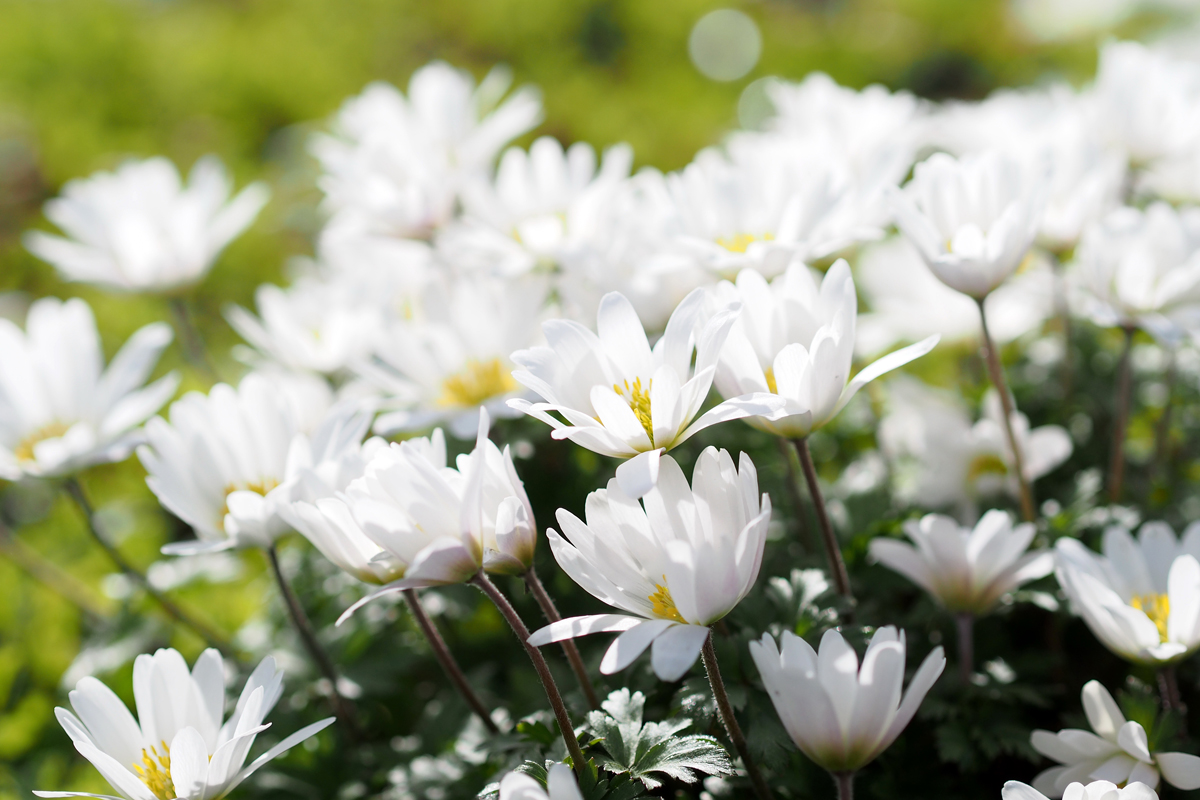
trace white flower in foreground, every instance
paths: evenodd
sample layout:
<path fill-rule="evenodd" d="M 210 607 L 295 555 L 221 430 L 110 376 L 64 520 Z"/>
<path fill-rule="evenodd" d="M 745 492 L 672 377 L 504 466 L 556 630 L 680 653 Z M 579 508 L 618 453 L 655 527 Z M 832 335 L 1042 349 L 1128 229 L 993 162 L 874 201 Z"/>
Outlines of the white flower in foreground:
<path fill-rule="evenodd" d="M 1075 612 L 1082 617 L 1097 638 L 1114 653 L 1132 662 L 1158 666 L 1178 662 L 1200 646 L 1200 525 L 1191 525 L 1180 542 L 1167 524 L 1158 521 L 1143 524 L 1136 542 L 1128 531 L 1116 526 L 1104 531 L 1103 556 L 1092 552 L 1075 539 L 1063 538 L 1056 543 L 1057 577 Z"/>
<path fill-rule="evenodd" d="M 1027 179 L 1018 163 L 994 151 L 957 158 L 939 152 L 915 167 L 914 177 L 903 192 L 893 191 L 892 202 L 898 228 L 912 241 L 933 273 L 945 284 L 976 299 L 982 299 L 1020 267 L 1038 232 L 1049 175 L 1039 175 L 1037 180 Z"/>
<path fill-rule="evenodd" d="M 533 512 L 506 445 L 503 452 L 487 438 L 489 419 L 485 409 L 479 409 L 477 443 L 471 453 L 458 456 L 455 467 L 448 467 L 444 435 L 438 428 L 430 438 L 409 439 L 376 452 L 361 478 L 352 481 L 338 501 L 317 501 L 317 509 L 341 526 L 342 502 L 364 534 L 382 549 L 399 579 L 356 603 L 342 615 L 342 621 L 369 600 L 406 589 L 467 582 L 481 570 L 518 575 L 531 567 L 537 538 Z"/>
<path fill-rule="evenodd" d="M 519 772 L 510 772 L 501 779 L 499 786 L 499 800 L 583 800 L 582 796 L 571 768 L 565 764 L 560 763 L 552 766 L 549 771 L 547 784 L 545 788 L 530 776 Z"/>
<path fill-rule="evenodd" d="M 1033 781 L 1033 788 L 1051 798 L 1062 797 L 1070 784 L 1082 780 L 1106 780 L 1121 785 L 1141 783 L 1153 790 L 1158 787 L 1160 773 L 1167 783 L 1179 789 L 1190 790 L 1200 788 L 1200 757 L 1178 752 L 1150 752 L 1146 730 L 1136 721 L 1127 721 L 1110 694 L 1098 681 L 1092 680 L 1083 686 L 1082 701 L 1091 730 L 1067 729 L 1054 733 L 1044 730 L 1034 730 L 1030 741 L 1035 750 L 1062 765 L 1041 772 Z"/>
<path fill-rule="evenodd" d="M 883 357 L 850 377 L 854 352 L 857 300 L 849 268 L 843 259 L 833 265 L 818 285 L 812 270 L 799 263 L 770 284 L 752 269 L 739 273 L 736 287 L 725 282 L 714 292 L 719 302 L 740 302 L 741 312 L 720 354 L 715 380 L 718 391 L 726 398 L 751 395 L 758 399 L 775 396 L 779 406 L 769 415 L 749 416 L 747 423 L 785 438 L 802 438 L 828 423 L 866 383 L 930 351 L 939 340 L 936 335 Z"/>
<path fill-rule="evenodd" d="M 570 320 L 549 320 L 542 326 L 548 345 L 514 352 L 511 359 L 521 368 L 511 376 L 547 401 L 535 404 L 519 398 L 508 401 L 511 407 L 550 424 L 556 439 L 565 438 L 601 454 L 629 460 L 617 467 L 617 478 L 626 494 L 639 498 L 655 484 L 660 456 L 697 432 L 716 423 L 757 414 L 770 414 L 781 405 L 780 399 L 761 394 L 729 399 L 697 417 L 712 384 L 718 358 L 738 309 L 727 307 L 705 318 L 706 291 L 697 288 L 672 313 L 665 332 L 652 349 L 633 305 L 619 292 L 604 296 L 597 312 L 597 334 Z M 550 414 L 557 411 L 566 423 Z"/>
<path fill-rule="evenodd" d="M 748 455 L 741 454 L 738 468 L 727 451 L 707 447 L 697 460 L 691 488 L 678 464 L 669 456 L 662 458 L 658 483 L 642 500 L 642 506 L 614 481 L 588 496 L 585 509 L 586 523 L 562 508 L 556 513 L 563 535 L 548 528 L 547 535 L 555 558 L 566 573 L 593 596 L 626 613 L 576 617 L 555 622 L 534 633 L 529 641 L 536 646 L 598 632 L 621 632 L 601 661 L 600 671 L 607 675 L 623 669 L 652 645 L 652 667 L 661 680 L 678 681 L 695 662 L 713 624 L 729 613 L 753 586 L 759 572 L 771 509 L 769 496 L 758 493 L 757 473 Z"/>
<path fill-rule="evenodd" d="M 114 173 L 100 172 L 87 179 L 67 182 L 60 197 L 46 203 L 45 215 L 71 238 L 65 238 L 31 230 L 24 239 L 29 251 L 54 265 L 66 280 L 90 283 L 107 289 L 130 292 L 168 292 L 198 283 L 207 273 L 222 250 L 252 223 L 270 195 L 264 184 L 251 184 L 230 201 L 231 181 L 223 164 L 213 155 L 196 161 L 185 188 L 173 163 L 162 157 L 123 163 Z"/>
<path fill-rule="evenodd" d="M 24 331 L 7 319 L 0 318 L 0 479 L 16 481 L 23 477 L 60 477 L 95 464 L 125 460 L 143 437 L 138 428 L 174 394 L 180 378 L 175 372 L 144 386 L 162 351 L 172 339 L 171 328 L 164 323 L 151 323 L 133 334 L 105 370 L 98 330 L 90 308 L 83 300 L 43 298 L 30 305 Z"/>
<path fill-rule="evenodd" d="M 1077 782 L 1068 785 L 1062 795 L 1063 800 L 1158 800 L 1158 794 L 1146 784 L 1136 782 L 1120 787 L 1110 781 L 1098 780 L 1085 785 Z M 1015 781 L 1007 781 L 1002 790 L 1002 800 L 1050 800 L 1045 795 L 1027 784 Z"/>
<path fill-rule="evenodd" d="M 1118 209 L 1086 232 L 1081 242 L 1072 274 L 1080 307 L 1098 326 L 1141 327 L 1168 346 L 1177 345 L 1186 332 L 1200 329 L 1200 209 L 1176 210 L 1164 202 L 1151 204 L 1145 211 L 1129 207 Z"/>
<path fill-rule="evenodd" d="M 877 538 L 870 543 L 870 553 L 873 558 L 921 586 L 949 611 L 979 615 L 988 613 L 1003 595 L 1025 583 L 1048 575 L 1054 568 L 1053 554 L 1047 550 L 1027 551 L 1037 529 L 1031 522 L 1013 526 L 1011 517 L 1005 511 L 993 510 L 985 514 L 973 528 L 962 527 L 952 518 L 936 514 L 905 522 L 904 531 L 916 546 L 889 539 Z"/>
<path fill-rule="evenodd" d="M 223 719 L 226 704 L 223 661 L 216 649 L 205 650 L 190 673 L 182 656 L 173 649 L 160 649 L 153 655 L 139 655 L 134 663 L 133 688 L 138 716 L 137 720 L 113 691 L 93 677 L 84 678 L 68 696 L 75 713 L 57 707 L 56 716 L 82 756 L 87 757 L 123 800 L 220 800 L 265 764 L 332 724 L 333 717 L 311 724 L 289 736 L 247 765 L 243 765 L 257 735 L 271 726 L 263 721 L 282 695 L 282 673 L 271 656 L 263 660 L 250 676 L 228 721 Z M 37 791 L 38 797 L 98 797 L 112 800 L 109 796 L 86 793 Z"/>
<path fill-rule="evenodd" d="M 934 649 L 918 668 L 902 698 L 906 650 L 904 634 L 889 625 L 876 631 L 860 664 L 853 647 L 835 630 L 826 631 L 816 652 L 804 639 L 785 630 L 778 646 L 769 634 L 750 644 L 750 652 L 782 723 L 797 747 L 815 763 L 833 773 L 853 772 L 869 764 L 897 738 L 911 720 L 925 696 L 940 675 L 946 663 L 941 646 Z"/>

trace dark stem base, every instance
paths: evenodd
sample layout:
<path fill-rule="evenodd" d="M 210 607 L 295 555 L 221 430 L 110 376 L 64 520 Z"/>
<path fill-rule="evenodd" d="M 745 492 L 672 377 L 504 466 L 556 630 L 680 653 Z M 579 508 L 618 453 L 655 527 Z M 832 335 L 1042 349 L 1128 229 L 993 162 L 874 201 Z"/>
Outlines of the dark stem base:
<path fill-rule="evenodd" d="M 853 800 L 855 772 L 838 772 L 836 773 L 831 773 L 837 788 L 838 800 Z"/>
<path fill-rule="evenodd" d="M 961 683 L 964 688 L 970 684 L 974 671 L 974 647 L 973 638 L 974 616 L 969 613 L 957 613 L 955 617 L 957 628 L 959 663 L 959 674 Z"/>
<path fill-rule="evenodd" d="M 600 701 L 579 651 L 573 640 L 564 640 L 561 644 L 564 652 L 591 709 L 595 710 L 600 708 Z M 532 566 L 524 575 L 525 581 L 547 620 L 552 623 L 562 619 L 556 607 Z"/>
<path fill-rule="evenodd" d="M 843 597 L 853 601 L 849 577 L 835 532 L 834 532 L 820 488 L 815 468 L 806 438 L 794 439 L 793 444 L 800 461 L 817 517 L 828 559 L 836 591 Z"/>
<path fill-rule="evenodd" d="M 1127 326 L 1124 330 L 1124 343 L 1118 369 L 1115 404 L 1115 411 L 1108 481 L 1108 498 L 1111 505 L 1120 502 L 1123 486 L 1125 460 L 1124 448 L 1131 406 L 1132 380 L 1131 354 L 1135 329 Z"/>
<path fill-rule="evenodd" d="M 760 772 L 756 763 L 750 755 L 744 736 L 735 716 L 720 673 L 711 632 L 701 650 L 702 658 L 718 710 L 727 733 L 745 768 L 759 800 L 771 800 L 773 794 Z"/>

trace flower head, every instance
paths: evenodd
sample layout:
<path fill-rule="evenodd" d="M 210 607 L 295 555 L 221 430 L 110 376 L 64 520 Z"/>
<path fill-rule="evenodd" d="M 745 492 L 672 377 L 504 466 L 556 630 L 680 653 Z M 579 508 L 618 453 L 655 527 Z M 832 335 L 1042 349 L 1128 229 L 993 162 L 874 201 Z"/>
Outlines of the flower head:
<path fill-rule="evenodd" d="M 586 523 L 562 508 L 556 514 L 563 533 L 546 531 L 556 560 L 573 580 L 598 599 L 626 613 L 571 618 L 554 623 L 534 633 L 529 641 L 538 646 L 595 632 L 622 632 L 607 652 L 599 668 L 605 675 L 624 669 L 653 643 L 652 666 L 661 680 L 676 681 L 693 665 L 707 636 L 709 626 L 729 613 L 751 589 L 759 572 L 771 507 L 768 495 L 758 495 L 757 472 L 744 452 L 737 468 L 729 452 L 708 447 L 696 461 L 691 488 L 678 464 L 669 456 L 662 458 L 658 482 L 638 504 L 615 480 L 587 497 Z"/>
<path fill-rule="evenodd" d="M 1107 780 L 1097 780 L 1086 784 L 1077 782 L 1069 784 L 1061 795 L 1064 800 L 1158 800 L 1158 795 L 1151 787 L 1139 782 L 1133 782 L 1123 786 L 1119 786 Z M 1015 781 L 1007 781 L 1002 790 L 1002 800 L 1050 800 L 1044 794 L 1029 785 Z"/>
<path fill-rule="evenodd" d="M 54 265 L 66 280 L 86 282 L 112 290 L 130 292 L 168 292 L 191 286 L 205 276 L 222 250 L 252 223 L 270 195 L 262 183 L 251 184 L 230 201 L 231 181 L 221 161 L 212 155 L 196 161 L 185 188 L 173 163 L 162 157 L 125 162 L 114 173 L 100 172 L 87 179 L 67 182 L 60 197 L 47 202 L 45 215 L 71 238 L 66 238 L 35 231 L 26 235 L 25 244 L 32 253 Z"/>
<path fill-rule="evenodd" d="M 778 646 L 769 633 L 750 645 L 750 651 L 780 719 L 796 746 L 817 764 L 831 772 L 851 772 L 868 765 L 899 736 L 946 665 L 941 646 L 934 649 L 921 664 L 902 697 L 906 650 L 904 634 L 888 625 L 875 632 L 860 665 L 855 651 L 836 630 L 826 631 L 816 652 L 804 639 L 785 630 Z"/>
<path fill-rule="evenodd" d="M 190 672 L 182 656 L 173 649 L 160 649 L 153 655 L 139 655 L 134 663 L 133 690 L 138 715 L 136 720 L 114 692 L 95 678 L 83 678 L 69 696 L 74 712 L 58 707 L 55 714 L 77 749 L 125 800 L 219 800 L 267 763 L 334 722 L 332 717 L 301 728 L 244 767 L 244 763 L 257 735 L 271 726 L 263 721 L 283 693 L 282 677 L 272 656 L 263 660 L 250 676 L 230 717 L 223 722 L 226 703 L 222 657 L 214 648 L 203 652 Z M 103 796 L 77 792 L 34 792 L 41 797 Z"/>
<path fill-rule="evenodd" d="M 572 771 L 568 765 L 560 763 L 552 766 L 548 772 L 548 779 L 545 788 L 530 776 L 520 772 L 510 772 L 501 779 L 499 786 L 499 800 L 584 800 Z"/>
<path fill-rule="evenodd" d="M 97 327 L 90 308 L 83 300 L 44 298 L 33 303 L 28 312 L 25 331 L 7 319 L 0 319 L 0 480 L 17 480 L 23 477 L 60 477 L 92 465 L 125 460 L 143 438 L 138 428 L 173 395 L 180 379 L 174 372 L 148 385 L 143 385 L 163 350 L 173 337 L 166 323 L 152 323 L 135 332 L 105 370 Z"/>

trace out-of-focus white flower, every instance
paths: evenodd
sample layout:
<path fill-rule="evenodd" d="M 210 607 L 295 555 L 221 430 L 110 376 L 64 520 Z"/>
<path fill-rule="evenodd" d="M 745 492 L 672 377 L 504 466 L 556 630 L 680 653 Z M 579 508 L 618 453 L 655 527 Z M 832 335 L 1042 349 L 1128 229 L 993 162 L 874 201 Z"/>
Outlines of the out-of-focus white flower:
<path fill-rule="evenodd" d="M 456 280 L 429 284 L 411 318 L 395 321 L 381 337 L 373 358 L 356 366 L 359 374 L 388 397 L 384 405 L 399 409 L 380 415 L 374 429 L 382 434 L 421 430 L 445 421 L 454 437 L 469 439 L 477 429 L 479 407 L 484 406 L 492 417 L 515 418 L 521 414 L 509 408 L 508 401 L 524 393 L 512 374 L 513 366 L 512 352 L 540 341 L 538 324 L 545 317 L 549 285 L 541 275 L 506 280 L 496 277 L 463 277 Z"/>
<path fill-rule="evenodd" d="M 957 158 L 938 152 L 915 167 L 914 176 L 905 191 L 890 192 L 897 226 L 912 241 L 933 273 L 951 288 L 981 300 L 1014 272 L 1024 259 L 1039 228 L 1048 181 L 1044 175 L 1034 181 L 1025 176 L 1019 164 L 993 150 Z"/>
<path fill-rule="evenodd" d="M 284 485 L 302 462 L 289 469 L 289 458 L 294 446 L 300 454 L 308 445 L 302 442 L 309 428 L 302 422 L 307 399 L 295 390 L 310 384 L 281 381 L 260 373 L 250 373 L 235 387 L 218 383 L 207 395 L 193 391 L 171 405 L 168 421 L 158 416 L 146 424 L 146 443 L 138 448 L 138 455 L 148 473 L 147 484 L 163 506 L 191 526 L 199 539 L 164 546 L 165 553 L 180 555 L 250 546 L 266 547 L 287 528 L 277 513 L 279 503 L 287 499 L 288 488 Z M 324 424 L 341 428 L 340 418 L 353 414 L 352 408 L 333 408 Z M 313 440 L 324 440 L 326 435 L 318 431 Z M 314 402 L 328 402 L 323 392 Z"/>
<path fill-rule="evenodd" d="M 739 303 L 742 311 L 720 354 L 715 380 L 718 391 L 726 398 L 763 393 L 778 398 L 780 407 L 768 416 L 749 416 L 747 423 L 785 438 L 802 438 L 828 423 L 866 383 L 930 351 L 939 340 L 936 335 L 883 357 L 850 378 L 854 350 L 858 300 L 847 263 L 839 259 L 818 284 L 811 269 L 798 263 L 769 285 L 755 270 L 745 270 L 738 275 L 736 287 L 724 282 L 714 293 L 720 303 Z"/>
<path fill-rule="evenodd" d="M 597 632 L 621 632 L 601 660 L 600 671 L 606 675 L 622 670 L 652 645 L 652 667 L 661 680 L 678 681 L 695 662 L 713 624 L 730 612 L 751 589 L 759 573 L 771 509 L 769 496 L 759 495 L 756 469 L 744 452 L 737 467 L 728 451 L 707 447 L 697 460 L 691 488 L 682 470 L 670 456 L 663 457 L 657 485 L 644 496 L 642 506 L 614 481 L 587 496 L 586 523 L 562 508 L 556 513 L 563 535 L 549 528 L 546 534 L 557 562 L 572 579 L 592 595 L 625 613 L 575 617 L 555 622 L 535 632 L 529 640 L 535 647 Z"/>
<path fill-rule="evenodd" d="M 90 307 L 81 299 L 42 298 L 31 304 L 27 315 L 25 332 L 7 318 L 0 321 L 0 479 L 15 481 L 23 477 L 59 477 L 96 464 L 125 460 L 143 437 L 139 427 L 173 395 L 180 379 L 174 372 L 148 385 L 143 385 L 173 334 L 165 323 L 152 323 L 135 332 L 105 370 L 98 331 Z"/>
<path fill-rule="evenodd" d="M 857 321 L 855 349 L 859 356 L 876 355 L 903 342 L 914 342 L 935 334 L 941 336 L 941 342 L 975 342 L 981 338 L 979 311 L 974 301 L 942 283 L 930 272 L 914 247 L 904 237 L 896 237 L 885 242 L 865 247 L 855 265 L 855 280 L 870 311 L 860 314 Z M 1023 269 L 988 295 L 986 301 L 989 330 L 997 343 L 1007 343 L 1037 328 L 1055 312 L 1055 279 L 1046 262 L 1039 258 L 1027 269 Z"/>
<path fill-rule="evenodd" d="M 537 537 L 532 508 L 514 466 L 508 446 L 502 453 L 487 437 L 489 421 L 485 408 L 479 410 L 476 446 L 471 453 L 458 456 L 456 467 L 448 467 L 444 436 L 438 428 L 430 438 L 410 439 L 378 451 L 367 465 L 363 476 L 351 482 L 341 497 L 362 532 L 382 549 L 400 578 L 355 604 L 342 615 L 343 621 L 360 606 L 380 596 L 413 588 L 467 582 L 482 569 L 494 573 L 521 574 L 531 566 Z M 318 501 L 317 508 L 329 515 L 328 504 Z"/>
<path fill-rule="evenodd" d="M 1191 524 L 1179 542 L 1170 527 L 1163 522 L 1145 522 L 1136 541 L 1126 529 L 1113 526 L 1104 532 L 1103 555 L 1096 554 L 1074 539 L 1064 538 L 1056 542 L 1057 578 L 1075 613 L 1082 617 L 1097 638 L 1114 653 L 1132 662 L 1158 666 L 1178 662 L 1200 646 L 1200 525 Z"/>
<path fill-rule="evenodd" d="M 316 137 L 312 149 L 325 171 L 318 184 L 326 195 L 326 207 L 336 215 L 332 226 L 348 225 L 392 236 L 424 238 L 451 218 L 460 191 L 470 179 L 485 173 L 502 146 L 540 122 L 542 108 L 536 91 L 524 87 L 500 103 L 511 79 L 506 70 L 494 69 L 477 88 L 469 74 L 437 60 L 416 71 L 410 80 L 407 97 L 391 85 L 377 81 L 343 105 L 335 120 L 333 134 Z"/>
<path fill-rule="evenodd" d="M 988 613 L 1002 596 L 1025 583 L 1048 575 L 1054 568 L 1054 556 L 1049 550 L 1026 551 L 1037 531 L 1031 522 L 1013 526 L 1011 517 L 1005 511 L 993 510 L 986 513 L 973 528 L 962 527 L 952 518 L 936 514 L 905 522 L 904 531 L 916 546 L 890 539 L 876 538 L 870 544 L 871 557 L 921 586 L 950 612 L 980 615 Z"/>
<path fill-rule="evenodd" d="M 1056 733 L 1036 729 L 1031 736 L 1031 744 L 1039 753 L 1062 764 L 1039 773 L 1033 781 L 1033 788 L 1051 798 L 1060 798 L 1071 784 L 1086 779 L 1111 781 L 1119 785 L 1144 784 L 1151 789 L 1157 788 L 1161 776 L 1170 785 L 1185 790 L 1200 789 L 1200 757 L 1178 752 L 1151 752 L 1146 731 L 1137 721 L 1127 721 L 1110 694 L 1098 681 L 1091 680 L 1082 689 L 1082 703 L 1092 731 L 1067 728 Z"/>
<path fill-rule="evenodd" d="M 571 768 L 564 763 L 552 765 L 548 772 L 548 780 L 545 788 L 530 776 L 519 772 L 510 772 L 501 779 L 499 786 L 499 800 L 583 800 Z"/>
<path fill-rule="evenodd" d="M 985 395 L 982 419 L 973 424 L 959 398 L 939 393 L 916 380 L 896 380 L 889 388 L 889 409 L 877 431 L 880 448 L 897 473 L 897 494 L 906 500 L 928 508 L 955 507 L 961 518 L 974 519 L 977 500 L 1003 493 L 1015 498 L 1019 492 L 1012 455 L 1003 427 L 1002 407 L 994 390 Z M 1015 411 L 1011 419 L 1014 434 L 1022 451 L 1026 480 L 1033 481 L 1052 471 L 1069 457 L 1073 449 L 1068 432 L 1059 426 L 1049 425 L 1031 429 L 1025 415 Z"/>
<path fill-rule="evenodd" d="M 1164 203 L 1154 203 L 1144 211 L 1128 207 L 1119 209 L 1088 230 L 1081 243 L 1072 276 L 1079 305 L 1096 324 L 1106 326 L 1141 327 L 1169 346 L 1177 345 L 1186 332 L 1200 328 L 1200 209 L 1177 210 Z"/>
<path fill-rule="evenodd" d="M 1071 783 L 1062 794 L 1063 800 L 1158 800 L 1157 792 L 1144 784 L 1136 782 L 1120 787 L 1107 780 L 1097 780 L 1085 785 L 1081 783 Z M 1002 800 L 1050 800 L 1046 796 L 1029 785 L 1015 781 L 1007 781 L 1002 789 Z"/>
<path fill-rule="evenodd" d="M 871 762 L 902 733 L 946 664 L 941 646 L 934 649 L 919 667 L 902 698 L 906 648 L 904 634 L 890 625 L 880 628 L 872 638 L 861 665 L 852 646 L 835 629 L 825 632 L 817 652 L 802 638 L 785 630 L 778 646 L 769 633 L 750 645 L 750 652 L 783 725 L 798 748 L 818 765 L 833 773 L 857 771 Z"/>
<path fill-rule="evenodd" d="M 242 766 L 257 735 L 271 726 L 263 721 L 282 695 L 282 677 L 273 657 L 266 657 L 250 676 L 229 719 L 224 720 L 226 701 L 222 658 L 214 648 L 203 652 L 190 672 L 182 656 L 173 649 L 160 649 L 153 655 L 140 654 L 134 662 L 133 689 L 138 715 L 136 720 L 114 692 L 94 677 L 83 678 L 68 696 L 75 713 L 57 707 L 55 715 L 81 755 L 88 759 L 121 797 L 130 800 L 220 800 L 265 764 L 332 724 L 333 717 L 309 725 L 287 737 L 246 766 Z M 37 791 L 38 797 L 108 797 L 91 793 Z"/>
<path fill-rule="evenodd" d="M 67 182 L 60 197 L 47 202 L 44 214 L 68 235 L 69 239 L 33 230 L 26 235 L 25 244 L 31 252 L 54 265 L 64 279 L 94 284 L 110 290 L 130 292 L 167 292 L 193 285 L 205 276 L 222 250 L 252 223 L 270 195 L 264 184 L 254 182 L 230 201 L 232 183 L 220 159 L 208 155 L 195 163 L 185 188 L 173 163 L 161 157 L 123 163 L 114 173 L 100 172 L 86 179 Z"/>
<path fill-rule="evenodd" d="M 1046 41 L 1073 39 L 1111 29 L 1135 13 L 1146 4 L 1144 0 L 1012 0 L 1011 4 L 1016 16 L 1025 27 L 1039 39 Z"/>
<path fill-rule="evenodd" d="M 629 460 L 617 467 L 617 477 L 626 493 L 639 498 L 655 484 L 660 454 L 677 446 L 698 431 L 722 421 L 774 412 L 781 404 L 776 397 L 761 395 L 731 398 L 697 417 L 711 386 L 719 354 L 737 314 L 737 307 L 723 308 L 705 319 L 705 290 L 695 290 L 680 304 L 667 323 L 666 330 L 652 350 L 636 312 L 624 296 L 612 292 L 602 299 L 597 317 L 597 334 L 570 320 L 550 320 L 542 325 L 548 345 L 515 352 L 511 359 L 521 368 L 511 376 L 547 401 L 533 404 L 519 397 L 508 402 L 511 407 L 550 424 L 555 439 L 565 438 L 601 454 Z M 561 413 L 565 423 L 549 412 Z"/>

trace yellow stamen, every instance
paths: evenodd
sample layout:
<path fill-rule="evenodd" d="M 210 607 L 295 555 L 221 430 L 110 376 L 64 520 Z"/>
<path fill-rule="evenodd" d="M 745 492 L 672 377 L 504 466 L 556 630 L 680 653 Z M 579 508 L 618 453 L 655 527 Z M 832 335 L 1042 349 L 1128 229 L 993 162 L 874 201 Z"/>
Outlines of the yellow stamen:
<path fill-rule="evenodd" d="M 227 499 L 230 494 L 236 491 L 249 491 L 257 493 L 265 497 L 270 491 L 279 486 L 278 480 L 271 478 L 265 478 L 261 481 L 238 484 L 231 484 L 225 487 L 224 494 L 226 500 L 219 513 L 217 525 L 224 531 L 224 520 L 229 511 Z"/>
<path fill-rule="evenodd" d="M 686 624 L 686 620 L 680 614 L 666 585 L 666 578 L 664 574 L 662 584 L 655 584 L 656 591 L 648 597 L 652 604 L 652 612 L 659 618 Z"/>
<path fill-rule="evenodd" d="M 1167 594 L 1147 594 L 1133 596 L 1130 601 L 1130 605 L 1134 608 L 1142 611 L 1156 625 L 1162 642 L 1168 641 L 1169 598 Z"/>
<path fill-rule="evenodd" d="M 778 394 L 778 390 L 776 380 L 773 369 L 773 367 L 767 367 L 764 372 L 767 385 L 769 392 Z"/>
<path fill-rule="evenodd" d="M 757 241 L 772 241 L 775 237 L 770 233 L 765 233 L 761 235 L 757 235 L 746 233 L 738 233 L 728 237 L 718 237 L 715 242 L 730 252 L 739 253 L 745 253 L 750 245 Z"/>
<path fill-rule="evenodd" d="M 146 748 L 142 749 L 142 764 L 134 763 L 133 768 L 141 780 L 159 800 L 173 800 L 176 796 L 170 772 L 171 764 L 169 749 L 166 743 L 162 741 L 163 754 L 159 755 L 155 747 L 151 746 L 148 754 Z"/>
<path fill-rule="evenodd" d="M 510 372 L 499 358 L 494 358 L 487 361 L 468 359 L 464 367 L 460 372 L 445 379 L 442 385 L 442 393 L 436 402 L 440 407 L 472 407 L 477 406 L 488 400 L 509 393 L 518 387 Z"/>
<path fill-rule="evenodd" d="M 1008 472 L 1008 467 L 1001 458 L 993 454 L 982 454 L 971 460 L 967 469 L 967 478 L 970 483 L 986 475 L 1005 476 Z"/>
<path fill-rule="evenodd" d="M 615 392 L 623 397 L 627 402 L 645 431 L 652 445 L 654 444 L 654 432 L 651 411 L 650 388 L 653 380 L 648 381 L 647 387 L 643 391 L 639 378 L 635 378 L 632 388 L 627 380 L 623 382 L 624 388 L 620 385 L 614 383 L 613 388 Z"/>
<path fill-rule="evenodd" d="M 71 427 L 61 422 L 52 422 L 35 431 L 17 444 L 13 451 L 16 461 L 35 461 L 34 449 L 36 445 L 45 440 L 62 437 Z"/>

